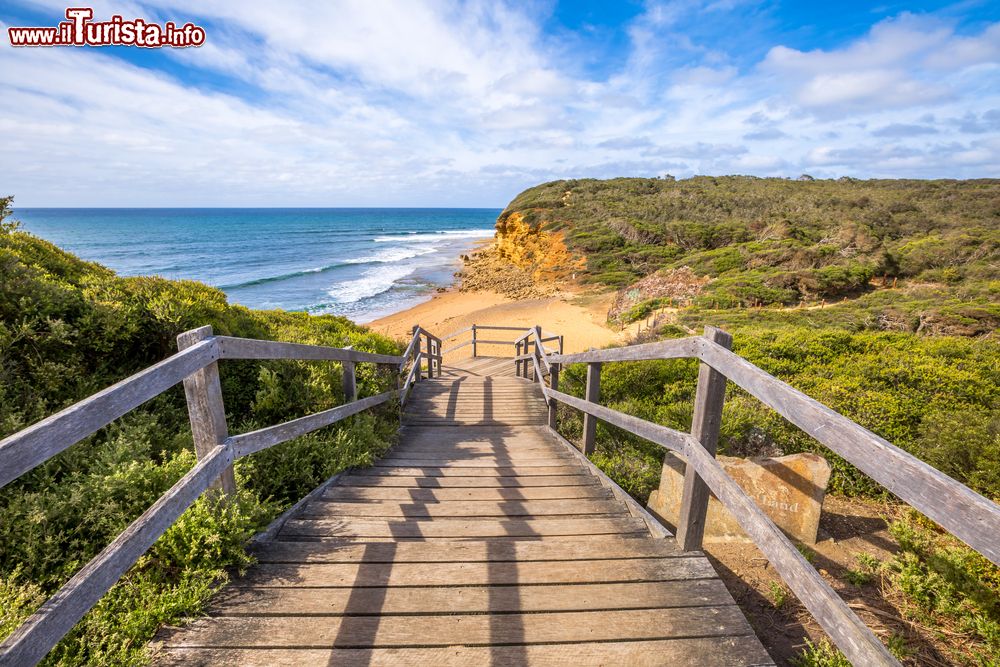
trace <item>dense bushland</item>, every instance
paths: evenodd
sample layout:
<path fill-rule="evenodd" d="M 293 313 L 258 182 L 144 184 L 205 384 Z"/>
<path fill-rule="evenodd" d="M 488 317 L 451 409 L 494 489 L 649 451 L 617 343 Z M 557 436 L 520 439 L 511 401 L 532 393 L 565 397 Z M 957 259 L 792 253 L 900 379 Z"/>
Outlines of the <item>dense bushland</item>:
<path fill-rule="evenodd" d="M 695 305 L 717 309 L 767 305 L 784 306 L 857 297 L 879 286 L 902 283 L 924 286 L 917 294 L 893 289 L 883 329 L 912 330 L 929 326 L 955 333 L 985 333 L 999 325 L 997 264 L 1000 259 L 1000 181 L 987 179 L 972 181 L 860 181 L 855 179 L 790 181 L 782 178 L 698 177 L 684 180 L 625 178 L 557 181 L 537 186 L 518 195 L 501 214 L 501 224 L 516 214 L 540 230 L 560 232 L 573 257 L 586 258 L 585 281 L 620 288 L 657 271 L 690 267 L 697 275 L 711 278 Z"/>
<path fill-rule="evenodd" d="M 745 177 L 699 177 L 686 180 L 632 179 L 561 181 L 530 188 L 510 203 L 501 219 L 517 214 L 540 231 L 560 235 L 571 252 L 586 259 L 585 283 L 639 293 L 635 281 L 660 271 L 666 282 L 685 266 L 704 282 L 697 297 L 679 301 L 666 294 L 634 301 L 616 322 L 651 318 L 645 341 L 689 335 L 710 324 L 733 333 L 736 353 L 995 501 L 1000 499 L 1000 345 L 994 333 L 1000 324 L 1000 181 L 794 181 Z M 992 665 L 1000 651 L 1000 570 L 916 513 L 899 511 L 890 524 L 901 551 L 872 570 L 888 593 L 906 600 L 906 617 L 963 638 L 952 647 L 956 663 Z M 743 457 L 817 451 L 832 463 L 831 491 L 852 496 L 887 497 L 885 489 L 732 384 L 724 407 L 720 452 Z M 612 408 L 681 430 L 690 429 L 697 370 L 692 360 L 605 364 L 602 374 L 602 402 Z M 594 461 L 633 495 L 643 501 L 658 486 L 662 456 L 658 447 L 601 423 Z M 803 654 L 803 664 L 846 664 L 835 650 L 823 643 Z M 582 397 L 585 369 L 578 365 L 563 372 L 564 390 Z M 578 436 L 582 424 L 577 412 L 561 407 L 561 428 L 571 437 Z"/>
<path fill-rule="evenodd" d="M 339 346 L 384 353 L 399 353 L 396 344 L 338 317 L 252 310 L 228 304 L 222 292 L 199 283 L 150 277 L 122 278 L 102 266 L 84 261 L 20 230 L 9 218 L 9 198 L 0 199 L 0 436 L 8 435 L 175 352 L 177 333 L 209 323 L 220 334 Z M 228 569 L 246 567 L 245 541 L 291 503 L 342 467 L 369 463 L 390 445 L 397 425 L 396 411 L 365 414 L 237 462 L 236 472 L 241 492 L 225 503 L 210 495 L 200 499 L 49 656 L 49 664 L 134 664 L 144 662 L 145 643 L 160 625 L 196 612 L 226 578 Z M 176 387 L 0 490 L 0 637 L 4 637 L 43 600 L 135 519 L 195 463 L 182 388 Z M 219 364 L 230 432 L 241 432 L 341 404 L 341 366 L 330 363 L 225 361 Z M 393 381 L 370 365 L 358 365 L 359 392 L 363 396 L 385 391 Z"/>

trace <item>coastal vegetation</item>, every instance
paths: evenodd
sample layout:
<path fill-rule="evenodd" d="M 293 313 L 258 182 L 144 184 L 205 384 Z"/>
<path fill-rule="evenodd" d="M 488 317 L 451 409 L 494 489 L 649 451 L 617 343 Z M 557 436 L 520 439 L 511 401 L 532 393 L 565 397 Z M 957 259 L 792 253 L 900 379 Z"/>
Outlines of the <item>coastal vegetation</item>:
<path fill-rule="evenodd" d="M 392 354 L 400 352 L 397 344 L 343 318 L 276 311 L 255 311 L 227 303 L 224 293 L 200 283 L 148 277 L 121 277 L 104 267 L 80 259 L 21 230 L 10 218 L 11 198 L 0 198 L 0 437 L 12 433 L 176 352 L 176 334 L 208 323 L 220 334 L 336 346 Z M 159 626 L 197 612 L 227 578 L 227 571 L 249 565 L 245 541 L 283 510 L 341 468 L 369 463 L 392 443 L 398 420 L 394 409 L 364 414 L 237 462 L 238 494 L 223 501 L 211 494 L 199 499 L 49 655 L 45 664 L 76 665 L 142 664 L 145 660 L 145 645 Z M 136 518 L 191 467 L 195 460 L 182 388 L 175 387 L 0 490 L 0 637 L 5 637 L 37 606 Z M 228 361 L 219 365 L 230 431 L 243 432 L 341 404 L 341 366 L 330 363 Z M 360 396 L 384 392 L 393 381 L 368 365 L 357 367 Z"/>
<path fill-rule="evenodd" d="M 994 334 L 1000 322 L 1000 180 L 930 181 L 786 180 L 734 176 L 716 178 L 579 180 L 550 182 L 519 194 L 499 217 L 498 236 L 511 226 L 533 240 L 517 260 L 523 271 L 542 264 L 568 282 L 575 276 L 585 289 L 616 292 L 608 322 L 621 326 L 643 321 L 642 341 L 692 335 L 706 325 L 720 326 L 734 335 L 734 350 L 757 365 L 990 498 L 1000 500 L 1000 343 Z M 1000 648 L 1000 570 L 919 515 L 894 506 L 883 488 L 745 393 L 729 385 L 723 417 L 720 452 L 740 456 L 773 456 L 814 450 L 834 466 L 829 489 L 836 494 L 887 502 L 889 527 L 899 549 L 892 559 L 867 572 L 864 585 L 901 597 L 909 618 L 959 636 L 947 657 L 959 664 L 995 664 Z M 690 428 L 697 369 L 689 360 L 606 365 L 602 374 L 602 404 L 683 431 Z M 594 461 L 642 502 L 658 484 L 662 457 L 659 448 L 601 423 Z M 841 664 L 830 646 L 821 642 L 806 651 L 801 664 Z M 563 375 L 566 391 L 583 396 L 584 368 L 570 366 Z M 577 412 L 563 408 L 561 426 L 570 437 L 578 436 L 582 424 Z M 553 267 L 544 254 L 553 244 L 565 246 L 563 267 Z"/>

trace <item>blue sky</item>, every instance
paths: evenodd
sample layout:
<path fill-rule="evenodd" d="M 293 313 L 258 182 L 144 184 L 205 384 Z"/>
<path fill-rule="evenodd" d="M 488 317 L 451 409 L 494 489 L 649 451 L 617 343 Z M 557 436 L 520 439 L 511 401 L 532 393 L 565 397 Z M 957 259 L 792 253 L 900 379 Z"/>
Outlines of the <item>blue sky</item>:
<path fill-rule="evenodd" d="M 1000 2 L 758 2 L 730 0 L 659 2 L 428 2 L 413 0 L 330 2 L 211 1 L 101 2 L 94 5 L 97 19 L 120 15 L 205 26 L 206 46 L 194 49 L 79 48 L 13 49 L 6 40 L 7 26 L 57 24 L 67 5 L 15 0 L 0 7 L 0 132 L 4 138 L 0 188 L 23 206 L 502 206 L 526 186 L 561 178 L 714 174 L 776 176 L 957 178 L 1000 177 Z"/>

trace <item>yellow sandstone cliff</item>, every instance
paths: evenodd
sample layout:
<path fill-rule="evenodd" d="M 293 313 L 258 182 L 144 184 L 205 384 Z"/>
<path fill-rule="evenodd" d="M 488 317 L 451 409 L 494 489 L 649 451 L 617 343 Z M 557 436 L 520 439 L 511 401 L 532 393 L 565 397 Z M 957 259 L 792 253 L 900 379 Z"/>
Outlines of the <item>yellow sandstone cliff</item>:
<path fill-rule="evenodd" d="M 534 281 L 540 283 L 545 282 L 562 281 L 574 278 L 574 274 L 584 268 L 586 259 L 574 257 L 565 244 L 561 231 L 544 231 L 539 224 L 530 224 L 521 212 L 513 212 L 498 219 L 495 249 L 499 258 L 530 273 Z"/>

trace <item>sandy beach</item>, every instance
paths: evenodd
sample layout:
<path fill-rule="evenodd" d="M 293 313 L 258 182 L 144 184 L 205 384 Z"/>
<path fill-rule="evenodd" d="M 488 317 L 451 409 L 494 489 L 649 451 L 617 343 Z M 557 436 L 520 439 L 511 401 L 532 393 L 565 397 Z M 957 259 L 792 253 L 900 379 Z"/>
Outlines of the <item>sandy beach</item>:
<path fill-rule="evenodd" d="M 429 301 L 368 323 L 373 330 L 398 339 L 409 338 L 413 324 L 419 324 L 433 333 L 443 336 L 475 324 L 482 325 L 522 326 L 526 329 L 536 324 L 541 325 L 545 332 L 564 335 L 564 352 L 571 353 L 619 342 L 624 334 L 608 327 L 605 322 L 612 294 L 582 296 L 569 293 L 549 297 L 516 300 L 494 292 L 462 292 L 455 288 L 436 295 Z M 482 345 L 478 354 L 504 356 L 512 354 L 511 346 L 490 346 Z M 520 335 L 514 332 L 493 331 L 480 333 L 479 339 L 512 340 Z M 445 341 L 445 348 L 468 339 L 469 333 L 454 341 Z M 468 347 L 454 353 L 462 357 L 470 351 Z"/>

